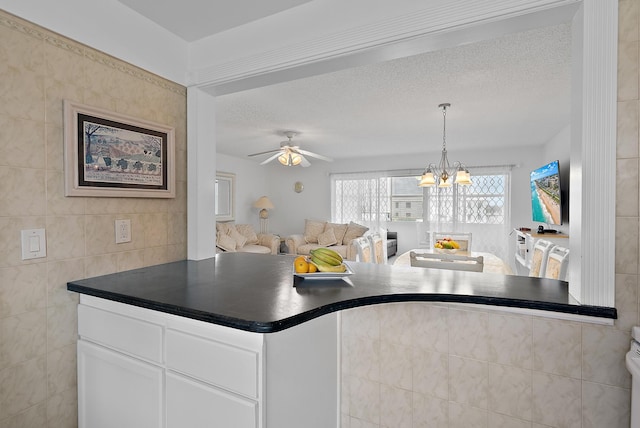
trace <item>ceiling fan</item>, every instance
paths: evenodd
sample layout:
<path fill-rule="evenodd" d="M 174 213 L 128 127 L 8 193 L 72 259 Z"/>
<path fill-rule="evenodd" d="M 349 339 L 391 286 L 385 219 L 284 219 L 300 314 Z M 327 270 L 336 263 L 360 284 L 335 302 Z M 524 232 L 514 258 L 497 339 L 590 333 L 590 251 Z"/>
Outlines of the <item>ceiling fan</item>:
<path fill-rule="evenodd" d="M 276 159 L 284 166 L 295 166 L 299 165 L 303 167 L 308 167 L 311 163 L 303 156 L 307 156 L 330 162 L 334 161 L 333 159 L 311 152 L 301 149 L 290 140 L 298 133 L 291 131 L 287 131 L 283 133 L 288 139 L 288 141 L 281 141 L 279 149 L 256 153 L 248 155 L 249 157 L 271 154 L 272 155 L 260 163 L 261 166 Z"/>

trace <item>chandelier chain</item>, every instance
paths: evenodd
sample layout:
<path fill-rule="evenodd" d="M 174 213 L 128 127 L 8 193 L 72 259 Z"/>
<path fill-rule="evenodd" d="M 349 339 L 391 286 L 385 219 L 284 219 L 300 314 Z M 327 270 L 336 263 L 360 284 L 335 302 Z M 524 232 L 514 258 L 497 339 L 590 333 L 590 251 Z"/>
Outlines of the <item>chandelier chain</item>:
<path fill-rule="evenodd" d="M 447 107 L 443 105 L 442 107 L 443 115 L 443 146 L 442 144 L 443 150 L 446 150 L 446 111 Z"/>

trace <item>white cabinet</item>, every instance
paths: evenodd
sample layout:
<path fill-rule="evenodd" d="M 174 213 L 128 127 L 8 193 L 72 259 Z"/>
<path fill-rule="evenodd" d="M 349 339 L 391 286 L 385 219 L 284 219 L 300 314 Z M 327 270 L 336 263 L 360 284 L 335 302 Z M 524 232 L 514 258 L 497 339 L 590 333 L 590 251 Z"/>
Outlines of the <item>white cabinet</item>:
<path fill-rule="evenodd" d="M 81 340 L 78 343 L 78 406 L 79 426 L 86 428 L 120 428 L 125 427 L 148 428 L 163 428 L 163 368 L 85 341 Z"/>
<path fill-rule="evenodd" d="M 192 427 L 283 428 L 337 428 L 339 419 L 338 314 L 329 314 L 276 333 L 253 333 L 92 297 L 82 294 L 78 311 L 78 368 L 80 428 L 151 427 L 173 428 Z"/>
<path fill-rule="evenodd" d="M 527 276 L 531 267 L 531 263 L 533 252 L 533 248 L 537 240 L 543 239 L 552 242 L 556 245 L 567 247 L 569 246 L 569 236 L 562 234 L 549 234 L 551 233 L 541 234 L 535 233 L 528 231 L 521 231 L 515 228 L 516 238 L 515 261 L 516 275 Z"/>

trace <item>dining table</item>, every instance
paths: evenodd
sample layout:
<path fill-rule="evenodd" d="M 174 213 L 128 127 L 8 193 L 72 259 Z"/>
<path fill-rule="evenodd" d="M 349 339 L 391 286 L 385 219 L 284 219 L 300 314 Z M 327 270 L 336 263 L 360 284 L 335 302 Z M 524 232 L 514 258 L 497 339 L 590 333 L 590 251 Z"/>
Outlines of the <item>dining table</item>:
<path fill-rule="evenodd" d="M 484 265 L 483 272 L 488 273 L 497 273 L 505 275 L 514 275 L 513 271 L 510 266 L 499 257 L 492 253 L 488 252 L 470 251 L 472 252 L 464 251 L 457 251 L 455 255 L 462 255 L 474 257 L 483 256 L 484 262 L 483 260 Z M 422 248 L 412 249 L 398 256 L 393 263 L 394 266 L 411 266 L 410 257 L 410 252 L 434 254 L 434 250 Z"/>

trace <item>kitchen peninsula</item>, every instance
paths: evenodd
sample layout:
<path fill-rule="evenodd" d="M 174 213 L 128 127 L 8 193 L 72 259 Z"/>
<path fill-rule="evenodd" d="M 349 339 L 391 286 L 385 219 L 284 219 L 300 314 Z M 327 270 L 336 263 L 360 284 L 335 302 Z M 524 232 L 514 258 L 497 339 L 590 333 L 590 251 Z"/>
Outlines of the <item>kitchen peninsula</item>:
<path fill-rule="evenodd" d="M 81 293 L 78 318 L 78 382 L 80 427 L 99 426 L 176 427 L 180 426 L 297 427 L 320 427 L 339 426 L 339 311 L 366 305 L 396 302 L 423 301 L 459 302 L 542 310 L 605 318 L 616 318 L 616 309 L 571 304 L 566 283 L 547 279 L 357 263 L 349 263 L 354 274 L 345 279 L 327 280 L 310 280 L 293 277 L 292 257 L 249 254 L 219 254 L 215 258 L 198 261 L 182 261 L 72 282 L 67 285 L 69 290 Z"/>

